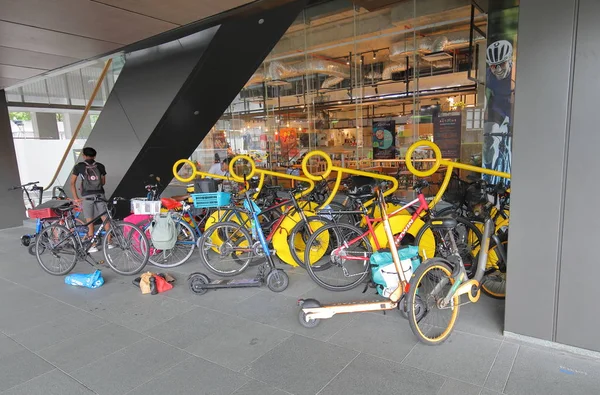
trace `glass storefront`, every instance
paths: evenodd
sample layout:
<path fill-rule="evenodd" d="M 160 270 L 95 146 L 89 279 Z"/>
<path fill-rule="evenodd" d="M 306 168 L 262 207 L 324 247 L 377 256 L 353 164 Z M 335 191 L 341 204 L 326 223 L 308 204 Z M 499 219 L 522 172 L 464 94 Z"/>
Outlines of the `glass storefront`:
<path fill-rule="evenodd" d="M 305 9 L 271 52 L 192 156 L 200 169 L 206 171 L 215 161 L 238 154 L 249 154 L 261 166 L 282 170 L 298 166 L 304 154 L 317 149 L 329 153 L 335 163 L 346 167 L 395 174 L 404 170 L 404 157 L 407 147 L 419 139 L 433 140 L 441 147 L 445 157 L 481 166 L 486 116 L 486 82 L 488 39 L 488 15 L 470 1 L 454 0 L 382 2 L 352 2 L 336 0 Z M 422 166 L 427 166 L 431 152 L 418 152 Z M 513 59 L 508 85 L 514 78 Z"/>

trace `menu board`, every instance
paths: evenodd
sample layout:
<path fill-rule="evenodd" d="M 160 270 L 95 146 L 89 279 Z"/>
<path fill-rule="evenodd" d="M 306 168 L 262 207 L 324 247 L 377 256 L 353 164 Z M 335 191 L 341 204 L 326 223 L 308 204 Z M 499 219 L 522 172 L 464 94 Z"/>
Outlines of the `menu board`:
<path fill-rule="evenodd" d="M 439 147 L 444 158 L 460 158 L 461 139 L 462 117 L 461 112 L 447 112 L 445 113 L 439 113 L 433 120 L 433 129 L 434 141 Z"/>

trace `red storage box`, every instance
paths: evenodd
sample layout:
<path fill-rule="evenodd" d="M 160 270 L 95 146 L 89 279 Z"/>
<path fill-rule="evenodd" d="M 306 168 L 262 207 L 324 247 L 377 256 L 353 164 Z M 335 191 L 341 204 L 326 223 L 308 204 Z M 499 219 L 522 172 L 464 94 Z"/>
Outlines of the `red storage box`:
<path fill-rule="evenodd" d="M 55 218 L 60 216 L 51 208 L 43 208 L 37 209 L 31 209 L 27 210 L 28 217 L 34 219 L 40 219 Z"/>

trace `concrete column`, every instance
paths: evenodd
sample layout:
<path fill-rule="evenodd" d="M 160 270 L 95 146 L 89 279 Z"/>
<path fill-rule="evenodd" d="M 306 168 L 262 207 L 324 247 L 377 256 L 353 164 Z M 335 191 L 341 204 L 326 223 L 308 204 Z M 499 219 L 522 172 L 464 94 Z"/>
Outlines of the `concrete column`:
<path fill-rule="evenodd" d="M 59 134 L 57 121 L 55 113 L 35 113 L 31 112 L 34 134 L 35 138 L 42 139 L 59 139 Z"/>
<path fill-rule="evenodd" d="M 4 229 L 23 225 L 23 219 L 25 219 L 24 203 L 20 191 L 8 191 L 9 188 L 20 184 L 20 180 L 16 155 L 4 89 L 0 91 L 0 191 L 0 211 L 3 213 L 0 216 L 0 229 Z"/>
<path fill-rule="evenodd" d="M 72 137 L 80 120 L 82 113 L 65 113 L 63 116 L 64 122 L 65 132 L 65 136 L 68 140 Z M 81 129 L 78 135 L 78 139 L 86 139 L 89 137 L 92 128 L 89 114 L 85 119 Z"/>

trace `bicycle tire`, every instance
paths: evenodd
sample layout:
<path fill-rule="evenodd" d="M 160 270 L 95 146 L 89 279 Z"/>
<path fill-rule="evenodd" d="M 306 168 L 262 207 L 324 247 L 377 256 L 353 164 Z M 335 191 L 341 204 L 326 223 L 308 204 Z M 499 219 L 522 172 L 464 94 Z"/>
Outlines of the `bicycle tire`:
<path fill-rule="evenodd" d="M 210 227 L 203 235 L 199 244 L 199 251 L 203 262 L 207 269 L 218 276 L 229 277 L 237 275 L 245 271 L 253 259 L 254 255 L 251 251 L 246 251 L 252 248 L 253 241 L 249 233 L 243 225 L 233 222 L 221 222 Z M 221 269 L 216 266 L 217 262 L 221 267 L 227 264 L 226 256 L 231 256 L 231 260 L 235 263 L 230 265 L 231 269 Z M 221 243 L 214 244 L 213 232 L 218 232 L 218 238 Z M 217 254 L 210 256 L 211 251 Z M 245 251 L 248 255 L 242 256 Z"/>
<path fill-rule="evenodd" d="M 144 232 L 135 224 L 122 221 L 111 221 L 109 229 L 103 239 L 103 252 L 107 263 L 112 270 L 121 275 L 133 275 L 139 273 L 146 265 L 148 261 L 150 253 L 150 243 Z M 119 248 L 122 251 L 131 249 L 130 254 L 125 254 L 129 257 L 135 254 L 134 263 L 130 270 L 124 270 L 119 267 L 122 263 L 114 259 L 110 256 L 111 252 L 118 252 Z M 115 247 L 110 249 L 109 243 L 109 238 Z"/>
<path fill-rule="evenodd" d="M 505 263 L 500 255 L 494 252 L 497 246 L 494 242 L 491 242 L 488 254 L 488 259 L 486 267 L 486 273 L 482 281 L 481 289 L 486 295 L 495 299 L 505 299 L 506 295 L 506 261 Z M 508 237 L 503 237 L 500 241 L 505 248 L 505 253 L 508 252 Z"/>
<path fill-rule="evenodd" d="M 289 248 L 292 256 L 294 260 L 300 267 L 305 268 L 304 260 L 307 242 L 312 232 L 321 227 L 332 223 L 331 221 L 321 216 L 315 216 L 311 217 L 307 217 L 307 223 L 302 221 L 295 225 L 288 238 Z M 320 227 L 317 223 L 315 228 L 311 223 L 311 222 L 320 223 Z M 307 225 L 310 226 L 311 231 L 309 233 Z M 316 258 L 320 259 L 321 257 Z"/>
<path fill-rule="evenodd" d="M 187 261 L 191 256 L 196 246 L 195 230 L 184 220 L 179 220 L 175 222 L 179 229 L 177 239 L 174 247 L 169 250 L 157 250 L 152 247 L 151 237 L 147 236 L 151 246 L 149 261 L 152 265 L 162 268 L 173 268 L 181 265 Z M 147 227 L 148 220 L 139 222 L 137 225 L 143 229 Z M 182 254 L 176 256 L 176 251 L 182 251 Z"/>
<path fill-rule="evenodd" d="M 477 267 L 477 253 L 481 244 L 482 232 L 471 221 L 463 217 L 456 217 L 458 225 L 464 227 L 463 240 L 457 240 L 457 245 L 461 251 L 461 257 L 466 271 L 470 278 L 474 275 Z M 430 230 L 434 234 L 435 246 L 435 257 L 447 258 L 450 252 L 448 251 L 439 251 L 440 239 L 440 232 L 447 232 L 447 230 L 443 230 L 439 232 L 431 230 L 431 221 L 427 221 L 419 231 L 415 238 L 414 245 L 418 247 L 420 256 L 422 251 L 421 244 L 422 238 L 426 231 Z M 421 256 L 421 258 L 425 259 L 434 258 Z M 464 237 L 467 238 L 465 243 Z M 451 230 L 456 231 L 456 228 Z"/>
<path fill-rule="evenodd" d="M 71 271 L 75 266 L 77 262 L 77 253 L 76 240 L 71 231 L 62 225 L 57 224 L 53 224 L 44 228 L 36 237 L 36 246 L 35 250 L 37 260 L 42 269 L 48 273 L 55 276 L 65 275 Z M 45 263 L 42 259 L 42 253 L 45 261 L 49 261 L 54 258 L 59 258 L 58 255 L 64 250 L 67 256 L 73 257 L 62 269 L 55 270 L 52 265 Z"/>
<path fill-rule="evenodd" d="M 307 247 L 305 251 L 305 267 L 310 277 L 320 286 L 328 290 L 335 291 L 344 291 L 352 289 L 360 285 L 370 274 L 370 265 L 366 255 L 373 252 L 371 245 L 364 231 L 355 226 L 347 224 L 337 224 L 333 223 L 320 228 L 311 236 L 307 243 Z M 343 285 L 333 285 L 324 281 L 315 273 L 322 273 L 328 269 L 336 269 L 337 266 L 342 268 L 343 276 L 348 277 L 354 277 L 354 280 L 347 284 Z M 357 273 L 349 273 L 347 269 L 344 265 L 351 260 L 342 258 L 348 254 L 347 248 L 354 245 L 360 241 L 362 246 L 362 251 L 357 252 L 365 258 L 361 266 L 359 262 Z M 315 249 L 325 249 L 323 255 L 325 262 L 319 265 L 314 265 L 320 269 L 315 271 L 311 262 L 311 252 Z M 341 240 L 345 241 L 343 236 L 353 234 L 356 239 L 353 244 L 346 244 L 345 250 L 337 255 L 332 255 L 334 250 Z M 327 245 L 322 245 L 321 241 L 323 232 L 328 232 Z"/>
<path fill-rule="evenodd" d="M 437 345 L 446 341 L 453 331 L 459 311 L 460 305 L 460 297 L 455 294 L 451 299 L 453 307 L 441 309 L 438 305 L 437 300 L 432 299 L 421 280 L 431 280 L 434 276 L 433 270 L 437 270 L 444 276 L 449 279 L 447 285 L 451 286 L 454 282 L 452 278 L 452 269 L 447 260 L 440 258 L 433 258 L 420 265 L 411 277 L 407 299 L 408 309 L 408 318 L 411 329 L 420 342 L 427 345 Z M 433 320 L 436 325 L 422 321 L 430 316 L 435 310 L 446 311 L 450 310 L 449 320 L 447 324 L 439 324 L 440 320 Z M 440 296 L 445 296 L 447 291 L 438 286 L 433 286 L 431 293 L 435 290 L 440 290 Z M 437 335 L 438 330 L 434 330 L 439 327 L 441 332 Z"/>

